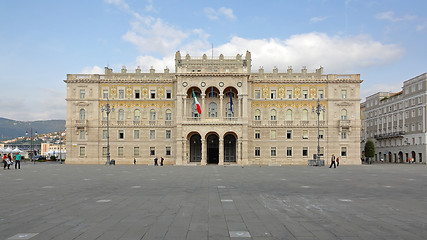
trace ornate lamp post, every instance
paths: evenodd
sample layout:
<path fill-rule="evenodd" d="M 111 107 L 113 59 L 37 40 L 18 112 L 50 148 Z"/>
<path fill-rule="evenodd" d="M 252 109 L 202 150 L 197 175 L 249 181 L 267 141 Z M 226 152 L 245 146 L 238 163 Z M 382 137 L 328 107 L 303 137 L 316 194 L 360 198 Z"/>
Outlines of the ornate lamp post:
<path fill-rule="evenodd" d="M 29 158 L 30 156 L 30 161 L 33 160 L 33 161 L 35 165 L 35 160 L 32 159 L 32 157 L 34 152 L 33 147 L 33 130 L 31 126 L 30 131 L 30 138 L 31 152 Z M 36 130 L 35 131 L 35 136 L 39 135 L 38 134 Z M 25 135 L 28 136 L 28 131 L 26 131 Z"/>
<path fill-rule="evenodd" d="M 110 165 L 110 152 L 109 135 L 109 114 L 112 112 L 114 112 L 114 108 L 111 108 L 110 106 L 108 96 L 107 99 L 107 104 L 101 108 L 102 113 L 103 112 L 106 112 L 107 116 L 107 158 L 106 165 Z"/>
<path fill-rule="evenodd" d="M 319 133 L 320 129 L 320 113 L 326 111 L 325 107 L 320 104 L 320 100 L 318 97 L 317 106 L 312 108 L 312 112 L 316 113 L 318 117 L 318 132 L 317 143 L 318 141 L 317 147 L 316 164 L 318 166 L 320 166 L 320 137 Z"/>

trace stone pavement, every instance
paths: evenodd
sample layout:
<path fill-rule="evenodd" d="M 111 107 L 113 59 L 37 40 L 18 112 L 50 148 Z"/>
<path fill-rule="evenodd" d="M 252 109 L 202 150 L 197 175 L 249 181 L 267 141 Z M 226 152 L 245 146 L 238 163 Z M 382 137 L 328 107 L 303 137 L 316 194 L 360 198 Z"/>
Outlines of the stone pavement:
<path fill-rule="evenodd" d="M 158 167 L 137 165 L 115 166 L 93 165 L 67 165 L 38 163 L 23 165 L 21 170 L 0 170 L 0 239 L 124 239 L 183 239 L 194 240 L 217 239 L 254 239 L 258 240 L 277 239 L 340 239 L 345 240 L 368 239 L 427 239 L 427 165 L 385 165 L 341 166 L 335 170 L 324 167 L 292 166 L 271 167 L 247 166 L 243 168 L 239 166 L 189 166 L 185 167 L 171 166 Z"/>

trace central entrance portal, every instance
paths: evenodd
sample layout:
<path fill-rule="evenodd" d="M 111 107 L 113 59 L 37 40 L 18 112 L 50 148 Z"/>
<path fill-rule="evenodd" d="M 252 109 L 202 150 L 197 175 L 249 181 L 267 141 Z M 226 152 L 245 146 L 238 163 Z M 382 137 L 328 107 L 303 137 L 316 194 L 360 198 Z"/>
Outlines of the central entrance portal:
<path fill-rule="evenodd" d="M 210 134 L 207 139 L 207 164 L 218 164 L 219 162 L 219 139 L 217 135 L 215 134 Z"/>
<path fill-rule="evenodd" d="M 202 155 L 201 148 L 201 137 L 199 134 L 195 134 L 191 136 L 190 141 L 190 162 L 201 162 L 201 153 Z"/>

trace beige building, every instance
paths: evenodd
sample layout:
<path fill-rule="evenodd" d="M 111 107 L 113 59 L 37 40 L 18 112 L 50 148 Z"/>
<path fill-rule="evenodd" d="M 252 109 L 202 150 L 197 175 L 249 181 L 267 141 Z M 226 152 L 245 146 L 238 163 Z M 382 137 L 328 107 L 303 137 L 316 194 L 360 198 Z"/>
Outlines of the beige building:
<path fill-rule="evenodd" d="M 402 91 L 396 93 L 386 92 L 379 92 L 366 98 L 366 102 L 361 105 L 365 107 L 365 128 L 362 140 L 363 143 L 369 139 L 373 140 L 376 148 L 375 160 L 388 162 L 407 163 L 410 161 L 418 163 L 426 163 L 426 127 L 427 79 L 427 72 L 418 76 L 408 80 L 403 83 Z"/>
<path fill-rule="evenodd" d="M 257 72 L 251 72 L 251 53 L 229 57 L 220 56 L 216 58 L 183 56 L 178 50 L 175 55 L 175 74 L 166 69 L 161 74 L 151 68 L 149 73 L 142 73 L 139 68 L 130 74 L 124 66 L 119 74 L 105 67 L 105 74 L 68 74 L 65 81 L 67 85 L 67 163 L 84 164 L 102 164 L 106 163 L 107 147 L 107 115 L 100 110 L 107 102 L 107 97 L 114 110 L 109 116 L 109 129 L 111 157 L 118 164 L 132 164 L 135 158 L 138 164 L 153 164 L 154 157 L 165 157 L 165 164 L 180 165 L 231 164 L 254 165 L 284 165 L 293 164 L 304 165 L 317 153 L 318 133 L 318 115 L 311 110 L 317 106 L 318 99 L 325 109 L 319 116 L 320 153 L 327 161 L 332 153 L 341 157 L 341 164 L 360 164 L 360 74 L 323 74 L 323 67 L 310 74 L 304 66 L 300 72 L 294 72 L 291 66 L 283 74 L 275 67 L 272 73 L 265 73 L 263 67 Z M 201 105 L 201 114 L 198 114 L 193 94 Z"/>

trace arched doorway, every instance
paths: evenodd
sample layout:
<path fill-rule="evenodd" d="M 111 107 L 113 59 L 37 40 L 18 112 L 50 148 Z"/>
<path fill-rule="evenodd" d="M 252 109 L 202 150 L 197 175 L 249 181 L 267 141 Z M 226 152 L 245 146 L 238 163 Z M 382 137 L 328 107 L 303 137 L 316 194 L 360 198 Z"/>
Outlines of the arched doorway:
<path fill-rule="evenodd" d="M 399 157 L 399 163 L 403 163 L 403 152 L 400 151 L 398 155 Z"/>
<path fill-rule="evenodd" d="M 226 134 L 224 138 L 224 162 L 236 162 L 236 137 L 232 134 Z"/>
<path fill-rule="evenodd" d="M 390 162 L 391 164 L 392 160 L 392 153 L 390 152 L 389 151 L 388 156 L 389 157 L 388 162 Z"/>
<path fill-rule="evenodd" d="M 411 161 L 413 162 L 416 162 L 416 154 L 413 150 L 411 155 L 412 155 Z"/>
<path fill-rule="evenodd" d="M 207 138 L 207 164 L 218 164 L 219 162 L 219 137 L 215 134 L 211 133 L 213 134 L 209 134 Z"/>
<path fill-rule="evenodd" d="M 201 148 L 201 136 L 198 134 L 193 134 L 190 138 L 190 162 L 201 162 L 202 149 Z"/>

